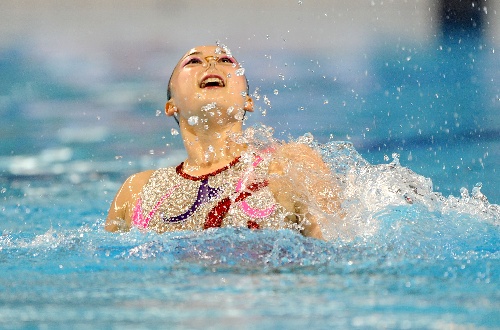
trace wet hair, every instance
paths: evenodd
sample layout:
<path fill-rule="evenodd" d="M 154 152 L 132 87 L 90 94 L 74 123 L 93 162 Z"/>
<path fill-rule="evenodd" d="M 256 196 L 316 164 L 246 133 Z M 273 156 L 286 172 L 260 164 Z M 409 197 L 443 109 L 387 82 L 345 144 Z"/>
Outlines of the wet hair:
<path fill-rule="evenodd" d="M 171 80 L 173 76 L 173 74 L 175 70 L 175 67 L 174 70 L 172 72 L 168 82 L 167 89 L 167 100 L 170 100 L 171 98 L 171 87 L 170 89 Z"/>

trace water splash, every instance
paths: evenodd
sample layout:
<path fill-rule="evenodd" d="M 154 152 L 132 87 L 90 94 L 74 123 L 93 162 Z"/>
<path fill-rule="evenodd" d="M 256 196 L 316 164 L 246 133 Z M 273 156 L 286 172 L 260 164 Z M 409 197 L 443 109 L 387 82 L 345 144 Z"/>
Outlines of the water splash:
<path fill-rule="evenodd" d="M 197 116 L 190 116 L 188 119 L 188 124 L 192 126 L 197 125 L 199 121 L 199 117 Z"/>
<path fill-rule="evenodd" d="M 481 251 L 496 251 L 494 245 L 499 235 L 500 217 L 500 209 L 498 205 L 489 203 L 487 197 L 481 192 L 482 184 L 478 183 L 472 189 L 470 194 L 467 188 L 462 189 L 462 196 L 445 196 L 433 190 L 432 180 L 417 174 L 400 164 L 398 155 L 394 153 L 391 161 L 383 164 L 371 164 L 361 156 L 350 142 L 338 141 L 331 141 L 325 144 L 318 143 L 312 134 L 308 133 L 290 142 L 308 145 L 319 153 L 330 169 L 341 192 L 342 207 L 345 212 L 341 228 L 336 228 L 337 221 L 325 224 L 326 236 L 332 245 L 373 246 L 385 250 L 391 249 L 414 256 L 425 254 L 435 256 L 463 257 L 473 252 L 481 254 Z M 81 234 L 94 233 L 95 238 L 103 234 L 93 232 L 103 223 L 99 223 L 91 229 L 86 225 L 67 236 L 64 230 L 51 227 L 43 233 L 34 236 L 4 232 L 0 242 L 0 249 L 33 249 L 42 247 L 46 249 L 57 249 L 61 246 L 68 247 L 78 241 Z M 273 137 L 274 131 L 272 127 L 261 125 L 247 128 L 244 133 L 234 138 L 237 143 L 250 143 L 254 151 L 263 151 L 278 147 L 282 142 Z M 12 198 L 7 196 L 1 213 L 9 220 L 5 228 L 11 228 L 18 220 L 19 214 L 23 215 L 21 222 L 32 221 L 42 224 L 46 223 L 46 218 L 60 218 L 60 215 L 50 214 L 40 219 L 36 218 L 40 212 L 33 207 L 20 210 L 17 201 L 11 206 L 7 205 Z M 40 189 L 33 185 L 18 189 L 24 203 L 34 203 L 39 196 L 55 195 L 58 199 L 68 195 L 63 186 L 55 184 Z M 102 190 L 89 185 L 89 192 L 79 192 L 79 197 Z M 2 189 L 2 195 L 11 195 L 16 188 L 11 186 L 10 189 Z M 123 240 L 128 241 L 134 235 Z M 75 202 L 68 201 L 68 205 Z"/>
<path fill-rule="evenodd" d="M 290 142 L 308 145 L 319 153 L 332 172 L 336 184 L 341 188 L 342 209 L 346 212 L 342 227 L 339 231 L 337 220 L 321 224 L 329 241 L 340 238 L 349 240 L 361 238 L 365 239 L 379 234 L 381 228 L 403 214 L 411 218 L 415 223 L 415 231 L 422 230 L 418 219 L 422 220 L 421 226 L 429 226 L 427 218 L 440 219 L 440 223 L 449 223 L 450 228 L 457 225 L 456 220 L 463 221 L 464 226 L 471 218 L 476 223 L 487 223 L 494 226 L 500 226 L 500 209 L 498 205 L 490 203 L 481 191 L 482 184 L 478 183 L 472 190 L 471 196 L 464 187 L 460 197 L 451 196 L 447 197 L 433 190 L 432 180 L 416 173 L 400 164 L 399 154 L 393 153 L 391 162 L 375 165 L 370 163 L 361 156 L 350 142 L 340 141 L 331 141 L 325 144 L 316 143 L 312 134 L 308 133 Z M 244 132 L 241 142 L 252 144 L 258 150 L 279 148 L 280 142 L 274 139 L 272 128 L 262 125 L 249 128 Z M 312 177 L 311 185 L 321 185 L 321 176 Z M 316 205 L 309 206 L 316 210 L 321 209 Z M 294 168 L 288 175 L 294 175 L 293 171 L 301 169 Z"/>

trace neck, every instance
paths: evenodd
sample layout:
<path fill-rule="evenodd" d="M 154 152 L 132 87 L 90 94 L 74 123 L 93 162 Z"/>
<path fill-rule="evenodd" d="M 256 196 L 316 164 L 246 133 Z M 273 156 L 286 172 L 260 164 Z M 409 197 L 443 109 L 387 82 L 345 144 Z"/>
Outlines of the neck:
<path fill-rule="evenodd" d="M 246 144 L 237 143 L 233 140 L 238 136 L 242 134 L 242 122 L 232 122 L 225 125 L 211 124 L 207 130 L 202 124 L 191 126 L 186 122 L 181 120 L 180 124 L 183 140 L 188 156 L 184 164 L 184 170 L 193 175 L 203 175 L 226 165 L 239 156 L 247 149 Z"/>

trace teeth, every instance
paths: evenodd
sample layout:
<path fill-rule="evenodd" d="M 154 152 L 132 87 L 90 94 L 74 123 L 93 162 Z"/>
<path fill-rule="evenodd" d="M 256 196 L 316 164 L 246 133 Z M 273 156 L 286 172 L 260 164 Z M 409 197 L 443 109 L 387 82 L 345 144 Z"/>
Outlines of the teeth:
<path fill-rule="evenodd" d="M 203 88 L 207 86 L 205 85 L 212 84 L 216 84 L 220 87 L 223 87 L 224 85 L 223 81 L 221 79 L 214 77 L 210 77 L 212 78 L 208 78 L 202 81 L 201 86 Z"/>

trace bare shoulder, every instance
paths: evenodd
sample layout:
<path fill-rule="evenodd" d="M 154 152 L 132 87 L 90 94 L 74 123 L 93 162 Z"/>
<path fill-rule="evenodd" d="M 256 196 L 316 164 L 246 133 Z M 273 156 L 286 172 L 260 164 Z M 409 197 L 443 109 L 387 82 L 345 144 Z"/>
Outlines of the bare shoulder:
<path fill-rule="evenodd" d="M 109 231 L 124 230 L 130 228 L 134 205 L 143 187 L 149 180 L 154 172 L 154 170 L 147 170 L 149 171 L 140 172 L 129 176 L 122 185 L 116 194 L 113 201 L 110 206 L 105 226 L 105 229 Z"/>
<path fill-rule="evenodd" d="M 142 172 L 136 173 L 130 176 L 125 182 L 129 182 L 135 186 L 140 186 L 141 189 L 147 182 L 148 182 L 155 170 L 148 170 Z"/>
<path fill-rule="evenodd" d="M 143 186 L 147 183 L 154 172 L 154 170 L 150 170 L 137 173 L 130 176 L 125 180 L 117 194 L 118 195 L 128 196 L 132 196 L 137 195 L 141 191 Z"/>
<path fill-rule="evenodd" d="M 296 167 L 313 168 L 317 171 L 327 172 L 329 171 L 328 167 L 324 162 L 320 154 L 315 150 L 307 145 L 302 143 L 293 142 L 291 143 L 285 143 L 276 148 L 274 155 L 270 164 L 270 173 L 276 173 L 281 174 L 286 171 L 287 167 L 292 165 Z"/>

